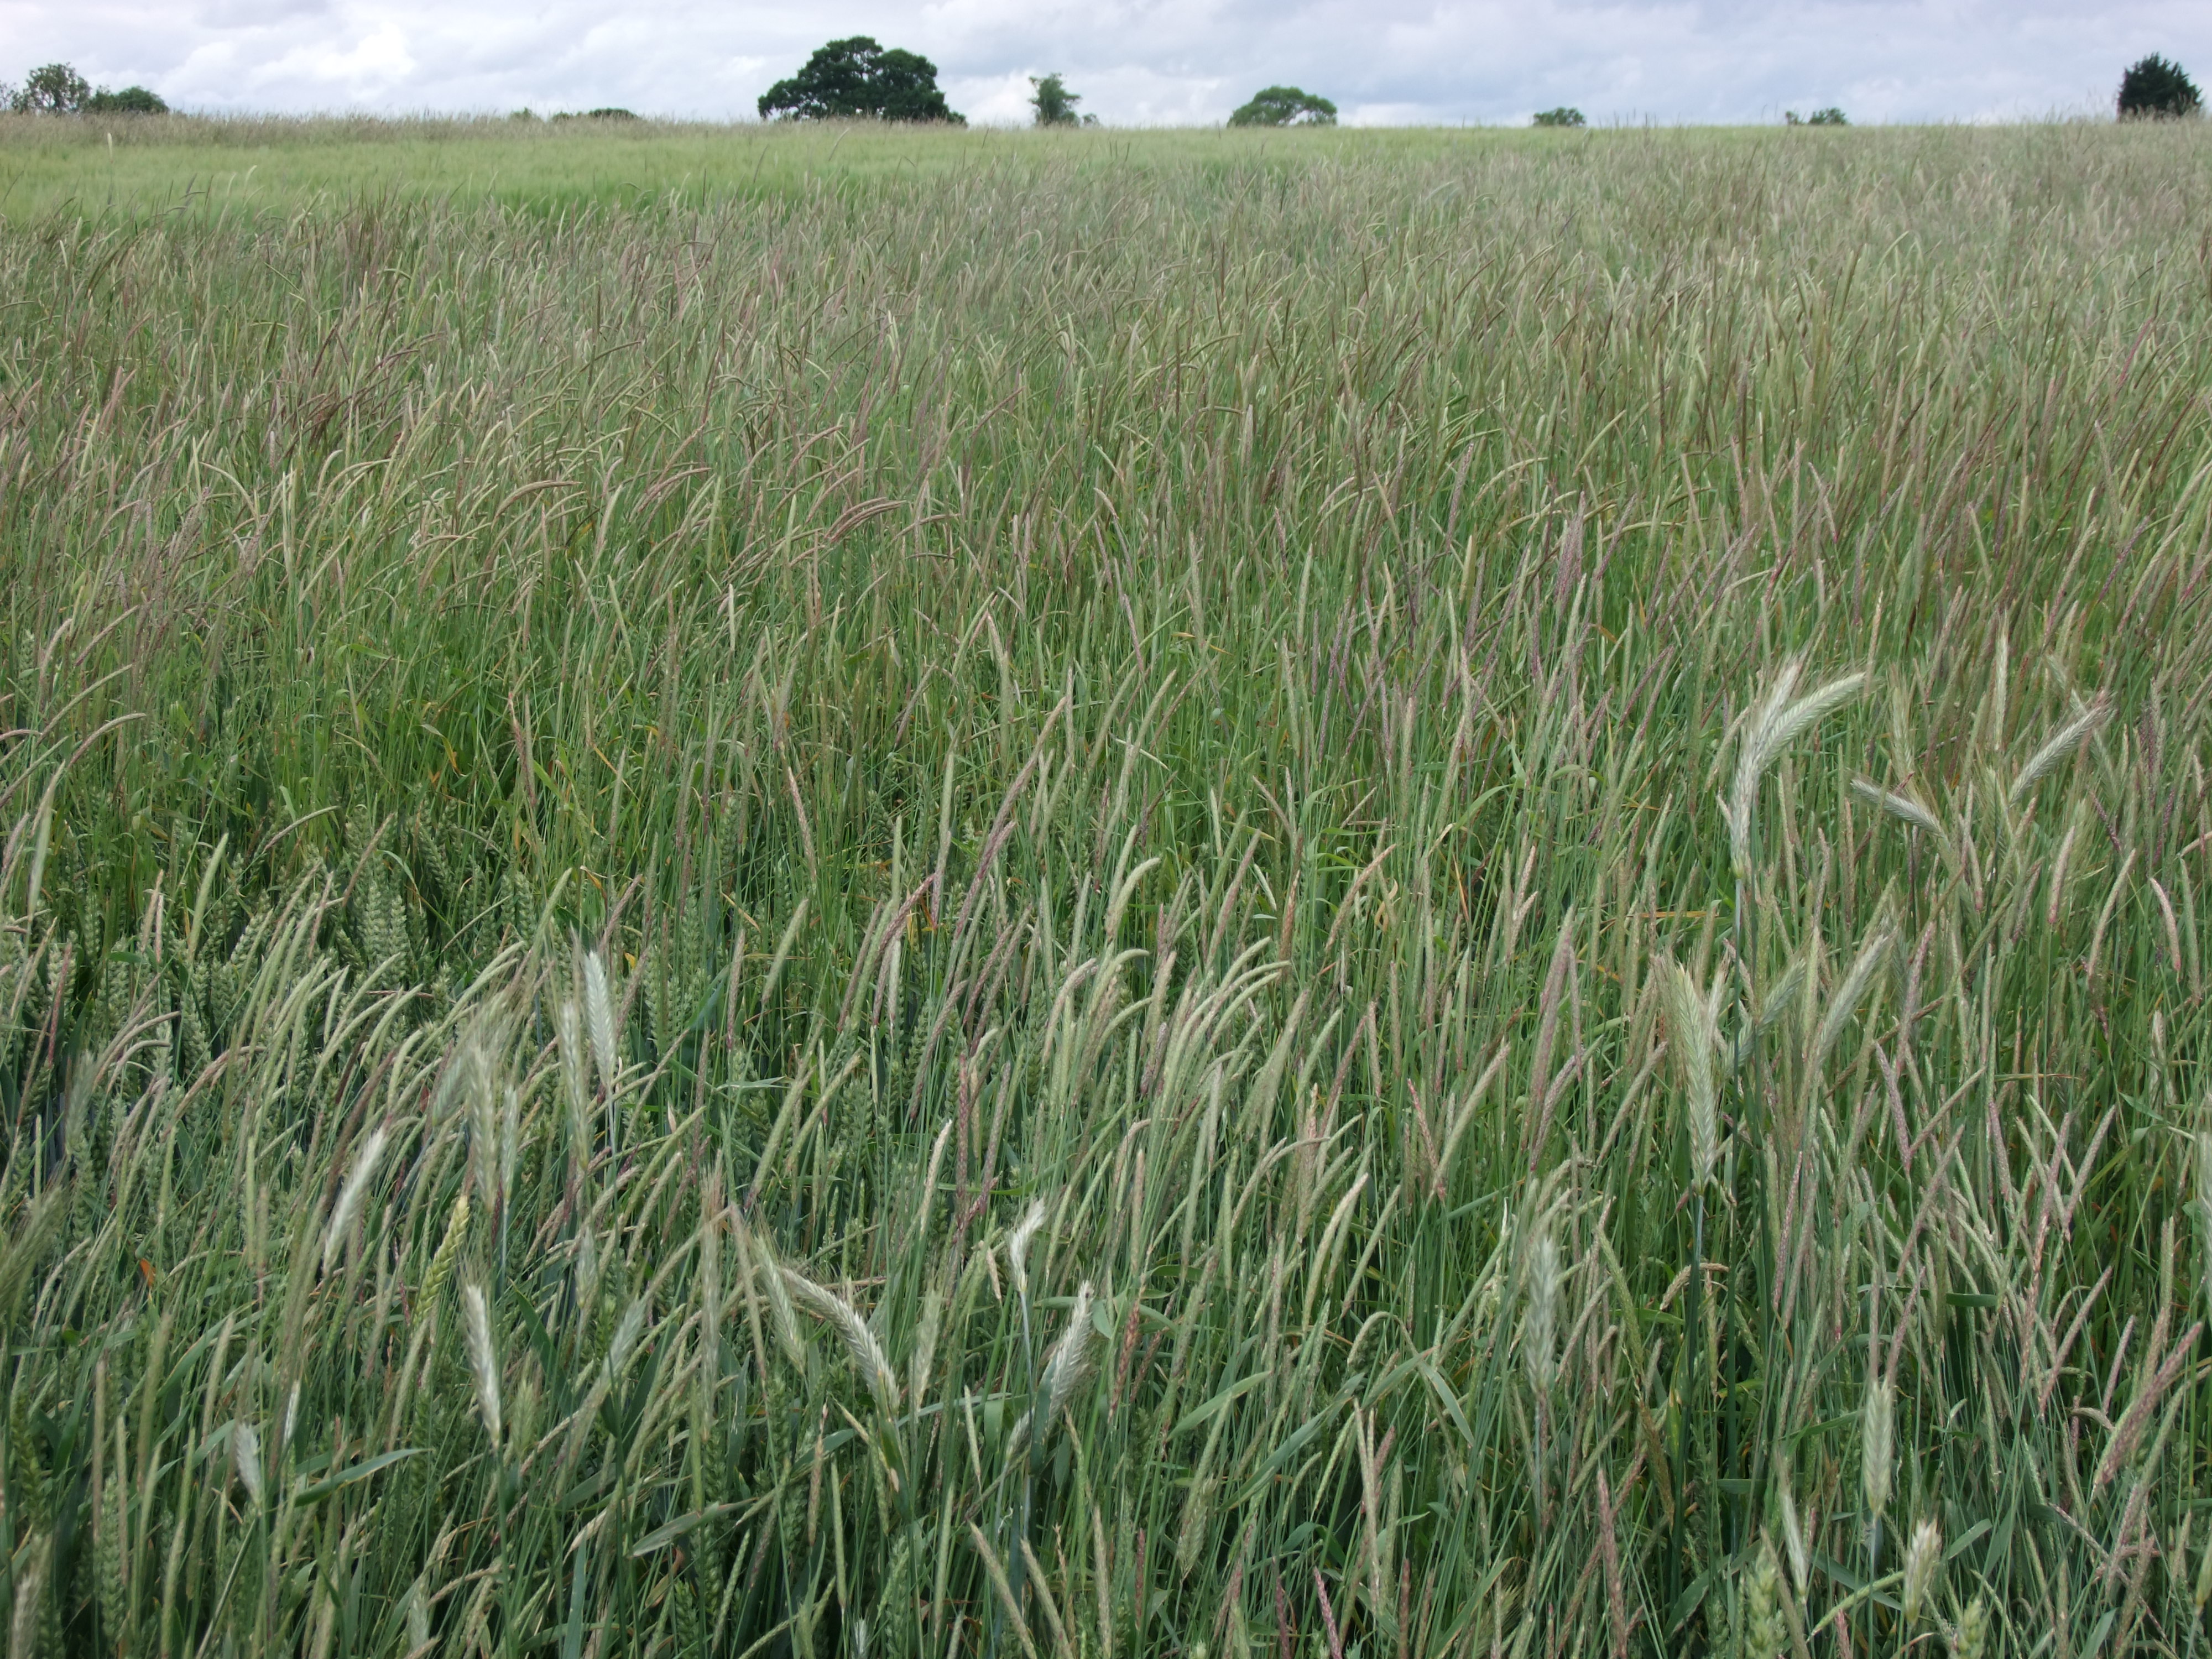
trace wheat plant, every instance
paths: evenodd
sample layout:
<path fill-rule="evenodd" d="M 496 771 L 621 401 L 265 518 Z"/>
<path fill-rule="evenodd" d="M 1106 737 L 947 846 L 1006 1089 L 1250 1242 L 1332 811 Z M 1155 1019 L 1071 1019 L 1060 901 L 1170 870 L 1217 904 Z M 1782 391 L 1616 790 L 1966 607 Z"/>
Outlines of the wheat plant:
<path fill-rule="evenodd" d="M 2212 138 L 2147 127 L 1862 131 L 1814 147 L 1770 134 L 1087 136 L 653 132 L 631 139 L 270 126 L 258 183 L 164 200 L 151 183 L 255 136 L 178 121 L 118 145 L 118 189 L 0 202 L 0 1571 L 11 1654 L 979 1656 L 2199 1655 L 2212 1572 L 2212 1112 L 2198 880 L 2212 854 L 2212 298 L 2202 247 Z M 0 126 L 0 162 L 52 182 L 106 163 L 74 130 Z M 558 169 L 635 165 L 632 193 L 562 195 Z M 461 184 L 532 165 L 527 200 Z"/>

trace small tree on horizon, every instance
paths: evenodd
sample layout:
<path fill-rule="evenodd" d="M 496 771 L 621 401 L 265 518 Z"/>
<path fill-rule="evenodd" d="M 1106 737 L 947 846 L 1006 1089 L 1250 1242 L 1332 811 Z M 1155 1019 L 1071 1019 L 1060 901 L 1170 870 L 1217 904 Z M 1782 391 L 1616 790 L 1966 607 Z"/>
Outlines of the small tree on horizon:
<path fill-rule="evenodd" d="M 55 62 L 33 70 L 9 99 L 10 107 L 18 112 L 48 113 L 73 113 L 80 111 L 94 93 L 88 82 L 70 64 Z"/>
<path fill-rule="evenodd" d="M 81 107 L 85 113 L 134 114 L 157 114 L 168 112 L 169 106 L 159 94 L 143 86 L 133 85 L 118 90 L 111 90 L 103 87 L 92 93 Z"/>
<path fill-rule="evenodd" d="M 763 118 L 866 118 L 900 122 L 935 122 L 964 125 L 964 118 L 950 108 L 936 82 L 937 68 L 929 59 L 903 49 L 884 49 L 872 37 L 858 36 L 830 42 L 816 50 L 799 73 L 774 84 L 758 100 L 758 112 Z"/>
<path fill-rule="evenodd" d="M 2203 99 L 2197 88 L 2179 64 L 2152 53 L 2125 70 L 2118 93 L 2117 111 L 2119 119 L 2185 118 L 2203 113 Z"/>
<path fill-rule="evenodd" d="M 1337 107 L 1331 100 L 1294 87 L 1277 85 L 1263 88 L 1229 116 L 1227 125 L 1233 127 L 1256 126 L 1280 127 L 1335 125 L 1338 115 Z"/>
<path fill-rule="evenodd" d="M 1035 125 L 1041 127 L 1075 126 L 1082 124 L 1074 107 L 1082 99 L 1066 89 L 1062 74 L 1054 71 L 1042 77 L 1029 76 L 1033 90 L 1030 101 Z"/>
<path fill-rule="evenodd" d="M 0 83 L 0 107 L 19 113 L 47 113 L 149 114 L 167 112 L 168 106 L 159 94 L 144 87 L 133 85 L 115 92 L 104 86 L 95 89 L 70 64 L 55 62 L 33 70 L 20 88 Z"/>
<path fill-rule="evenodd" d="M 1572 106 L 1562 106 L 1536 112 L 1532 118 L 1532 125 L 1541 128 L 1582 128 L 1587 125 L 1586 118 L 1579 109 Z"/>

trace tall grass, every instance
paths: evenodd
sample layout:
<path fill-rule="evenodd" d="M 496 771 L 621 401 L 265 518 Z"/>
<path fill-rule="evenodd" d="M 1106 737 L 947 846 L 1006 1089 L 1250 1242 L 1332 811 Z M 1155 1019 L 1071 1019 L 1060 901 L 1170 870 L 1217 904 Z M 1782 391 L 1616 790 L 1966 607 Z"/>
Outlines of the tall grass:
<path fill-rule="evenodd" d="M 289 210 L 15 216 L 0 237 L 0 604 L 6 605 L 0 1308 L 9 1338 L 1 1451 L 11 1652 L 1061 1654 L 2199 1653 L 2212 1575 L 2212 1130 L 2203 1068 L 2212 461 L 2204 140 L 2192 132 L 2012 131 L 1018 146 L 860 187 L 557 212 L 392 195 Z"/>

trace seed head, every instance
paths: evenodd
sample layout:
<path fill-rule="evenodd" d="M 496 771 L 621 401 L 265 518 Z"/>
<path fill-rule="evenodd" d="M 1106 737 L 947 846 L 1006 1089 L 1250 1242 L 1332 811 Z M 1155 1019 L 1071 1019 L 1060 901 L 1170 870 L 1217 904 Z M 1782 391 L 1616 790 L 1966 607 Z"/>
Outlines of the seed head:
<path fill-rule="evenodd" d="M 234 1464 L 240 1481 L 256 1508 L 262 1504 L 264 1493 L 264 1479 L 259 1451 L 258 1431 L 252 1425 L 241 1420 L 233 1424 L 231 1441 Z"/>
<path fill-rule="evenodd" d="M 1018 1294 L 1025 1303 L 1029 1294 L 1025 1258 L 1029 1244 L 1045 1220 L 1045 1204 L 1040 1197 L 1034 1201 L 1010 1236 L 1007 1247 L 1010 1264 Z"/>
<path fill-rule="evenodd" d="M 781 1269 L 781 1280 L 794 1301 L 836 1328 L 884 1417 L 896 1417 L 901 1394 L 896 1375 L 875 1336 L 856 1310 L 841 1297 L 787 1267 Z"/>
<path fill-rule="evenodd" d="M 1907 1627 L 1918 1624 L 1921 1613 L 1928 1605 L 1941 1567 L 1941 1533 L 1935 1521 L 1924 1517 L 1917 1523 L 1907 1547 L 1905 1561 L 1902 1595 L 1902 1609 Z"/>
<path fill-rule="evenodd" d="M 619 1066 L 613 1006 L 605 965 L 596 950 L 585 955 L 583 968 L 586 1010 L 592 1044 L 604 1087 L 612 1095 Z"/>
<path fill-rule="evenodd" d="M 1087 1280 L 1081 1285 L 1065 1328 L 1047 1364 L 1042 1381 L 1050 1420 L 1057 1420 L 1085 1382 L 1095 1374 L 1095 1332 L 1091 1322 L 1094 1288 Z"/>
<path fill-rule="evenodd" d="M 1528 1249 L 1522 1268 L 1527 1284 L 1522 1339 L 1523 1359 L 1532 1389 L 1540 1400 L 1549 1396 L 1557 1372 L 1555 1346 L 1560 1271 L 1559 1252 L 1547 1217 Z"/>
<path fill-rule="evenodd" d="M 1061 1335 L 1053 1348 L 1039 1382 L 1044 1400 L 1044 1425 L 1038 1432 L 1042 1440 L 1096 1373 L 1096 1334 L 1091 1321 L 1095 1291 L 1087 1280 L 1080 1287 Z M 1018 1421 L 1009 1440 L 1008 1460 L 1011 1464 L 1027 1446 L 1036 1416 L 1033 1409 Z"/>
<path fill-rule="evenodd" d="M 1951 1650 L 1954 1659 L 1982 1659 L 1988 1650 L 1989 1615 L 1984 1598 L 1978 1594 L 1972 1600 L 1962 1615 L 1951 1643 Z"/>
<path fill-rule="evenodd" d="M 497 1358 L 494 1346 L 484 1291 L 478 1284 L 465 1284 L 462 1291 L 469 1360 L 483 1422 L 495 1449 L 500 1444 L 501 1435 L 501 1411 Z"/>
<path fill-rule="evenodd" d="M 2042 746 L 2023 768 L 2008 792 L 2008 805 L 2016 805 L 2045 776 L 2057 769 L 2084 739 L 2103 726 L 2112 714 L 2112 703 L 2102 693 Z"/>
<path fill-rule="evenodd" d="M 465 1190 L 457 1199 L 451 1212 L 447 1227 L 426 1275 L 419 1306 L 425 1314 L 434 1314 L 468 1231 L 471 1214 L 471 1201 Z"/>
<path fill-rule="evenodd" d="M 386 1130 L 380 1125 L 368 1135 L 354 1161 L 331 1213 L 323 1247 L 321 1262 L 325 1271 L 349 1234 L 353 1224 L 361 1209 L 386 1139 Z"/>
<path fill-rule="evenodd" d="M 1893 1419 L 1893 1389 L 1887 1379 L 1878 1373 L 1870 1379 L 1862 1422 L 1863 1481 L 1866 1510 L 1870 1517 L 1878 1521 L 1887 1508 L 1892 1470 Z"/>
<path fill-rule="evenodd" d="M 2198 1133 L 2196 1141 L 2197 1160 L 2197 1184 L 2199 1207 L 2203 1221 L 2203 1258 L 2208 1304 L 2212 1304 L 2212 1130 Z"/>
<path fill-rule="evenodd" d="M 1885 790 L 1866 779 L 1854 779 L 1850 786 L 1854 793 L 1915 828 L 1920 829 L 1947 845 L 1941 823 L 1928 808 L 1910 796 L 1899 793 Z"/>
<path fill-rule="evenodd" d="M 1737 772 L 1723 809 L 1735 867 L 1739 875 L 1748 875 L 1751 863 L 1751 831 L 1759 785 L 1765 772 L 1790 741 L 1857 695 L 1864 682 L 1864 673 L 1854 673 L 1835 679 L 1800 698 L 1792 698 L 1802 664 L 1794 659 L 1784 665 L 1764 702 L 1748 721 L 1741 741 Z"/>
<path fill-rule="evenodd" d="M 1816 1069 L 1824 1063 L 1873 981 L 1891 945 L 1891 934 L 1887 928 L 1877 928 L 1868 939 L 1825 1012 L 1815 1039 L 1814 1065 Z"/>
<path fill-rule="evenodd" d="M 1808 1552 L 1803 1532 L 1795 1504 L 1787 1460 L 1780 1464 L 1778 1486 L 1778 1501 L 1784 1536 L 1796 1589 L 1802 1595 L 1809 1583 Z"/>
<path fill-rule="evenodd" d="M 1762 1539 L 1759 1553 L 1746 1588 L 1745 1652 L 1747 1659 L 1776 1659 L 1783 1651 L 1787 1639 L 1779 1606 L 1782 1589 L 1778 1561 L 1771 1543 Z"/>
<path fill-rule="evenodd" d="M 581 1013 L 574 1000 L 562 1004 L 556 1024 L 572 1152 L 580 1163 L 589 1161 L 591 1139 L 589 1123 L 591 1085 L 581 1033 Z"/>
<path fill-rule="evenodd" d="M 1709 999 L 1702 994 L 1688 970 L 1670 957 L 1662 956 L 1656 963 L 1673 1058 L 1684 1098 L 1691 1142 L 1693 1185 L 1700 1188 L 1711 1180 L 1717 1157 L 1717 1109 L 1712 1060 L 1717 1041 L 1716 1023 Z"/>

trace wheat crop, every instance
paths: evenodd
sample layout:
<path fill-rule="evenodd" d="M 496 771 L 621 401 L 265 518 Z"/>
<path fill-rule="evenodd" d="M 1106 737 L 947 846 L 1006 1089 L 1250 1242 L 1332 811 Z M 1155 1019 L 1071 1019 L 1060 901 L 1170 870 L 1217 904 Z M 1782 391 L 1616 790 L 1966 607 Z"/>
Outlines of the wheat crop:
<path fill-rule="evenodd" d="M 2142 126 L 1789 133 L 991 135 L 191 125 L 125 136 L 0 122 L 0 1315 L 7 1333 L 0 1540 L 15 1653 L 1143 1656 L 2202 1652 L 2212 1565 L 2212 1100 L 2199 879 L 2212 855 L 2212 319 L 2205 134 Z M 163 194 L 219 155 L 231 185 Z"/>

